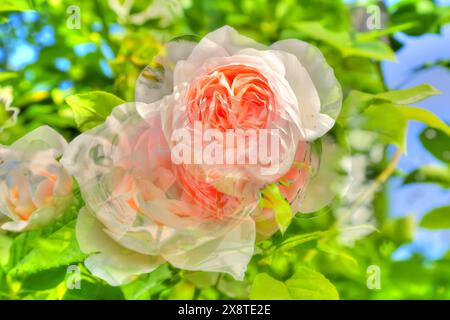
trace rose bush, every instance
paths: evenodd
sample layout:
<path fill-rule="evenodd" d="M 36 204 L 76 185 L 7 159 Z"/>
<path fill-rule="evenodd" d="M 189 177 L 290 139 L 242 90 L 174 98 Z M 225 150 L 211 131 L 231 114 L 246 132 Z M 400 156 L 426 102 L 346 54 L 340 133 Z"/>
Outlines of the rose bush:
<path fill-rule="evenodd" d="M 79 214 L 77 225 L 77 238 L 83 251 L 90 254 L 85 263 L 89 270 L 112 285 L 118 285 L 128 282 L 137 274 L 149 272 L 165 261 L 181 269 L 226 272 L 238 279 L 242 279 L 253 251 L 257 230 L 255 223 L 266 222 L 263 233 L 266 237 L 275 231 L 276 225 L 272 209 L 258 207 L 262 188 L 270 184 L 280 185 L 281 194 L 298 210 L 310 177 L 311 167 L 318 162 L 313 160 L 310 142 L 321 137 L 333 126 L 340 109 L 342 96 L 340 86 L 319 50 L 309 44 L 296 40 L 284 40 L 267 47 L 248 39 L 229 27 L 224 27 L 207 35 L 197 44 L 183 41 L 168 43 L 165 57 L 160 61 L 164 71 L 157 74 L 150 68 L 144 70 L 137 82 L 136 102 L 117 106 L 105 123 L 82 134 L 70 144 L 61 161 L 78 182 L 86 205 Z M 173 161 L 173 152 L 177 145 L 173 135 L 180 130 L 196 135 L 196 123 L 220 133 L 230 132 L 234 140 L 252 130 L 258 134 L 266 129 L 279 140 L 278 152 L 270 159 L 277 162 L 276 170 L 264 171 L 271 163 L 204 163 L 195 161 L 179 163 Z M 226 145 L 225 154 L 237 152 L 247 161 L 253 147 L 247 143 L 242 147 Z M 204 141 L 199 145 L 184 143 L 193 153 L 204 147 Z M 216 142 L 223 142 L 218 136 Z"/>
<path fill-rule="evenodd" d="M 0 146 L 0 212 L 7 216 L 6 222 L 1 225 L 2 230 L 15 231 L 23 231 L 38 228 L 46 225 L 62 214 L 69 204 L 72 196 L 72 179 L 64 168 L 55 159 L 61 156 L 67 144 L 63 137 L 51 128 L 44 126 L 36 129 L 20 139 L 10 146 Z"/>

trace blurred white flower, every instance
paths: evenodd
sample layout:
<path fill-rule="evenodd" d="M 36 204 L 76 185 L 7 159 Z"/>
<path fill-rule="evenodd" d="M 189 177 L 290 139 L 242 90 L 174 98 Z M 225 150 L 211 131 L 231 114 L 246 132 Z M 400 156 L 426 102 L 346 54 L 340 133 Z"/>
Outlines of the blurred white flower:
<path fill-rule="evenodd" d="M 7 216 L 6 221 L 1 225 L 1 229 L 11 231 L 23 231 L 42 227 L 49 223 L 62 214 L 64 210 L 70 203 L 72 195 L 72 179 L 59 162 L 55 159 L 61 156 L 67 143 L 62 136 L 48 126 L 43 126 L 36 129 L 9 146 L 0 145 L 0 212 Z"/>

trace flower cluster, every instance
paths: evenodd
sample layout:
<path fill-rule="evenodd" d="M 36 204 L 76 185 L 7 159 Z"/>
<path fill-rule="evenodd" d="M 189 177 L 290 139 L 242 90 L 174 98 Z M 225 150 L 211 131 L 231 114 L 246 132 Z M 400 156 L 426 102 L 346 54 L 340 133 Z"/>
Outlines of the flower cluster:
<path fill-rule="evenodd" d="M 314 187 L 310 168 L 316 168 L 318 160 L 309 143 L 322 137 L 332 128 L 341 106 L 342 93 L 333 71 L 317 48 L 298 40 L 283 40 L 267 47 L 239 34 L 231 27 L 224 27 L 207 35 L 198 43 L 182 41 L 167 43 L 165 56 L 160 60 L 163 71 L 156 76 L 152 68 L 146 68 L 136 82 L 136 101 L 117 106 L 104 123 L 78 136 L 66 148 L 64 140 L 45 127 L 7 149 L 1 150 L 0 177 L 0 210 L 13 221 L 3 224 L 2 229 L 18 231 L 37 226 L 57 215 L 72 184 L 66 170 L 77 180 L 86 206 L 79 212 L 77 223 L 77 237 L 81 250 L 89 255 L 84 264 L 92 273 L 113 285 L 120 285 L 130 281 L 137 275 L 150 272 L 165 261 L 181 269 L 230 273 L 235 279 L 242 279 L 253 252 L 256 236 L 268 237 L 277 230 L 274 209 L 260 207 L 261 192 L 266 186 L 276 184 L 295 212 L 314 210 L 307 186 Z M 64 150 L 60 163 L 55 160 Z"/>

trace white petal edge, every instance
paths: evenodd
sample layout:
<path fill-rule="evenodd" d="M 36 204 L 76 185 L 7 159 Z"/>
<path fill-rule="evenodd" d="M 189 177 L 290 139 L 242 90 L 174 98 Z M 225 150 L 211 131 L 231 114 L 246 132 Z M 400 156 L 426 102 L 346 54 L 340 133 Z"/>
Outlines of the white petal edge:
<path fill-rule="evenodd" d="M 198 247 L 175 256 L 163 255 L 166 260 L 176 267 L 182 269 L 195 271 L 218 272 L 228 273 L 237 280 L 243 280 L 248 264 L 254 252 L 254 245 L 256 234 L 255 223 L 251 216 L 241 221 L 222 236 L 223 237 L 214 238 Z"/>
<path fill-rule="evenodd" d="M 319 94 L 321 105 L 321 113 L 325 114 L 333 119 L 337 118 L 341 109 L 343 96 L 341 86 L 336 78 L 332 67 L 330 67 L 319 49 L 305 42 L 295 39 L 288 39 L 286 40 L 281 40 L 273 44 L 271 48 L 289 53 L 295 55 L 301 64 L 308 72 Z"/>
<path fill-rule="evenodd" d="M 5 223 L 1 226 L 1 229 L 14 232 L 20 232 L 40 228 L 48 224 L 56 218 L 57 213 L 55 208 L 51 207 L 47 207 L 39 209 L 33 213 L 29 219 L 25 221 L 19 220 L 10 221 Z"/>
<path fill-rule="evenodd" d="M 292 205 L 294 212 L 307 213 L 315 212 L 325 207 L 331 203 L 336 196 L 339 196 L 346 192 L 346 187 L 341 185 L 345 178 L 339 175 L 338 168 L 343 150 L 340 150 L 338 145 L 331 136 L 326 135 L 322 139 L 322 152 L 320 161 L 316 159 L 312 162 L 320 162 L 318 169 L 314 176 L 310 180 L 306 189 L 304 196 L 298 199 Z"/>
<path fill-rule="evenodd" d="M 85 261 L 85 265 L 92 274 L 104 280 L 109 284 L 113 286 L 117 286 L 126 284 L 132 281 L 139 275 L 151 272 L 164 262 L 160 257 L 144 255 L 129 250 L 119 245 L 103 231 L 103 227 L 86 206 L 80 210 L 77 221 L 76 232 L 78 242 L 82 251 L 91 255 Z"/>
<path fill-rule="evenodd" d="M 62 155 L 66 147 L 67 147 L 67 143 L 63 136 L 53 129 L 48 126 L 42 126 L 35 129 L 24 136 L 12 144 L 9 148 L 18 150 L 22 150 L 31 153 L 39 151 L 53 150 L 53 157 L 58 157 Z"/>
<path fill-rule="evenodd" d="M 227 25 L 209 33 L 203 38 L 213 42 L 225 49 L 229 55 L 234 55 L 239 51 L 243 49 L 250 48 L 261 50 L 267 49 L 267 47 L 257 42 L 252 39 L 241 34 L 233 28 Z"/>
<path fill-rule="evenodd" d="M 200 40 L 200 42 L 195 46 L 187 59 L 183 61 L 179 61 L 176 66 L 174 72 L 174 86 L 176 87 L 190 81 L 191 77 L 197 70 L 201 68 L 205 60 L 216 57 L 226 57 L 234 55 L 241 50 L 251 48 L 261 50 L 267 49 L 267 47 L 258 43 L 252 39 L 239 34 L 236 30 L 228 26 L 224 26 L 208 34 Z"/>
<path fill-rule="evenodd" d="M 163 67 L 163 71 L 158 71 L 149 66 L 144 69 L 139 76 L 136 82 L 135 97 L 136 102 L 152 103 L 159 100 L 165 96 L 172 93 L 174 84 L 173 83 L 173 74 L 176 63 L 181 60 L 186 60 L 194 48 L 197 44 L 193 42 L 185 41 L 174 41 L 166 44 L 166 49 L 165 56 L 160 58 L 159 61 Z"/>

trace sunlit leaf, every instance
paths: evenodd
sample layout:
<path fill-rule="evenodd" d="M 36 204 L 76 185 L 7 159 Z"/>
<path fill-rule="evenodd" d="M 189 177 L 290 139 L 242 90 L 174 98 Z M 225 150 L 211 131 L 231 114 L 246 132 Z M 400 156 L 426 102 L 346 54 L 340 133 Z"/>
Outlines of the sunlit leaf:
<path fill-rule="evenodd" d="M 382 29 L 378 29 L 370 31 L 359 33 L 356 36 L 357 39 L 361 41 L 366 41 L 373 40 L 379 38 L 399 32 L 410 29 L 417 25 L 417 22 L 411 21 L 412 22 L 407 22 L 399 25 L 395 25 L 387 28 Z"/>
<path fill-rule="evenodd" d="M 217 282 L 219 275 L 219 273 L 211 272 L 189 272 L 184 275 L 184 279 L 193 284 L 198 288 L 206 288 L 214 286 Z"/>
<path fill-rule="evenodd" d="M 10 247 L 12 243 L 12 239 L 6 235 L 0 234 L 0 270 L 2 265 L 3 266 L 8 262 L 10 250 Z"/>
<path fill-rule="evenodd" d="M 375 95 L 376 98 L 389 101 L 399 105 L 403 105 L 410 104 L 423 100 L 427 98 L 441 93 L 440 91 L 433 87 L 427 84 L 423 84 L 418 86 L 410 88 L 399 90 L 395 90 L 382 93 Z"/>
<path fill-rule="evenodd" d="M 422 122 L 435 129 L 445 132 L 450 137 L 450 127 L 434 114 L 430 111 L 422 108 L 414 107 L 400 106 L 399 109 L 405 116 L 409 120 L 414 120 Z"/>
<path fill-rule="evenodd" d="M 248 298 L 249 290 L 248 284 L 244 281 L 236 280 L 229 275 L 225 274 L 225 275 L 222 274 L 217 284 L 217 289 L 228 297 L 236 299 L 244 299 Z"/>
<path fill-rule="evenodd" d="M 169 296 L 169 300 L 190 300 L 193 298 L 195 291 L 195 286 L 192 284 L 188 282 L 184 281 L 180 281 L 173 287 Z"/>
<path fill-rule="evenodd" d="M 47 237 L 40 236 L 33 240 L 33 249 L 20 260 L 11 271 L 12 274 L 19 274 L 32 273 L 57 267 L 64 266 L 79 262 L 84 260 L 85 256 L 80 250 L 75 235 L 75 220 L 59 229 Z"/>
<path fill-rule="evenodd" d="M 351 119 L 358 115 L 363 111 L 369 106 L 373 99 L 373 95 L 368 93 L 363 92 L 354 90 L 351 90 L 344 101 L 340 114 L 337 120 L 337 122 L 343 126 L 348 126 Z"/>
<path fill-rule="evenodd" d="M 429 166 L 424 166 L 413 171 L 406 176 L 404 180 L 404 184 L 419 183 L 433 183 L 438 184 L 446 188 L 450 188 L 450 168 L 431 165 L 427 165 Z"/>
<path fill-rule="evenodd" d="M 255 278 L 253 282 L 249 296 L 251 300 L 292 300 L 288 288 L 284 283 L 273 278 L 265 273 L 259 273 Z"/>
<path fill-rule="evenodd" d="M 0 82 L 3 81 L 4 81 L 16 78 L 17 77 L 17 73 L 13 72 L 0 72 Z"/>
<path fill-rule="evenodd" d="M 402 244 L 413 240 L 416 226 L 415 216 L 411 214 L 401 218 L 395 219 L 390 220 L 385 222 L 382 232 L 388 237 L 397 244 Z"/>
<path fill-rule="evenodd" d="M 288 201 L 284 197 L 276 184 L 271 184 L 262 190 L 263 199 L 262 197 L 261 201 L 261 205 L 266 208 L 270 208 L 274 210 L 275 214 L 275 219 L 279 227 L 281 232 L 284 233 L 290 224 L 293 216 L 292 209 Z"/>
<path fill-rule="evenodd" d="M 347 57 L 351 56 L 368 58 L 378 60 L 395 60 L 395 55 L 391 48 L 385 43 L 379 40 L 363 40 L 359 39 L 353 40 L 348 32 L 338 32 L 325 28 L 320 22 L 299 22 L 294 24 L 295 29 L 309 38 L 320 41 L 322 41 L 336 48 L 341 52 L 343 56 Z"/>
<path fill-rule="evenodd" d="M 444 206 L 446 207 L 441 207 L 433 210 L 425 215 L 422 219 L 420 223 L 420 226 L 428 229 L 450 229 L 450 206 Z"/>
<path fill-rule="evenodd" d="M 101 91 L 92 91 L 92 92 L 68 96 L 65 100 L 71 108 L 73 112 L 75 121 L 80 130 L 84 131 L 104 122 L 111 112 L 113 108 L 125 102 L 124 101 L 112 94 Z"/>
<path fill-rule="evenodd" d="M 407 120 L 399 109 L 395 106 L 391 104 L 386 103 L 384 104 L 375 104 L 370 106 L 363 112 L 360 125 L 360 128 L 377 133 L 382 141 L 389 144 L 394 144 L 402 148 L 404 147 L 406 136 Z"/>
<path fill-rule="evenodd" d="M 331 45 L 337 48 L 342 48 L 351 46 L 351 40 L 349 34 L 346 32 L 337 32 L 327 29 L 321 24 L 318 22 L 299 22 L 294 24 L 296 30 L 297 30 L 311 38 L 317 40 L 322 41 Z"/>
<path fill-rule="evenodd" d="M 3 11 L 20 11 L 29 10 L 31 9 L 30 4 L 29 6 L 30 1 L 24 0 L 2 0 L 2 2 L 0 8 L 0 12 Z"/>
<path fill-rule="evenodd" d="M 438 130 L 431 128 L 426 128 L 420 135 L 420 139 L 424 147 L 438 159 L 446 163 L 450 163 L 450 136 L 447 134 Z"/>
<path fill-rule="evenodd" d="M 334 285 L 320 273 L 314 270 L 304 267 L 299 267 L 294 275 L 284 283 L 281 281 L 275 279 L 265 273 L 258 274 L 255 278 L 250 293 L 250 299 L 257 300 L 289 300 L 293 299 L 300 300 L 334 300 L 339 299 L 339 295 Z"/>
<path fill-rule="evenodd" d="M 286 285 L 292 298 L 302 300 L 335 300 L 339 299 L 339 295 L 334 285 L 320 273 L 311 269 L 302 266 L 290 279 L 286 281 Z"/>
<path fill-rule="evenodd" d="M 172 277 L 172 273 L 166 263 L 153 271 L 150 274 L 142 276 L 128 284 L 121 287 L 123 293 L 126 299 L 133 300 L 146 300 L 150 299 L 152 295 L 163 290 L 168 287 L 162 283 Z"/>
<path fill-rule="evenodd" d="M 369 59 L 382 60 L 396 61 L 395 55 L 393 51 L 387 44 L 382 41 L 378 40 L 373 40 L 369 41 L 354 41 L 350 47 L 346 47 L 340 48 L 344 56 L 353 56 L 369 58 Z"/>
<path fill-rule="evenodd" d="M 320 238 L 326 234 L 326 232 L 322 231 L 317 231 L 315 232 L 307 233 L 289 237 L 289 238 L 282 242 L 278 245 L 278 248 L 284 250 L 288 250 L 292 248 L 307 242 L 319 239 Z"/>
<path fill-rule="evenodd" d="M 50 97 L 50 96 L 49 92 L 45 91 L 35 91 L 31 92 L 28 92 L 21 96 L 18 96 L 14 101 L 14 106 L 21 107 L 27 106 L 36 103 L 43 101 Z"/>

